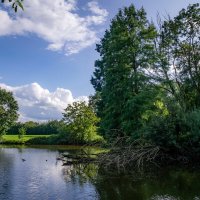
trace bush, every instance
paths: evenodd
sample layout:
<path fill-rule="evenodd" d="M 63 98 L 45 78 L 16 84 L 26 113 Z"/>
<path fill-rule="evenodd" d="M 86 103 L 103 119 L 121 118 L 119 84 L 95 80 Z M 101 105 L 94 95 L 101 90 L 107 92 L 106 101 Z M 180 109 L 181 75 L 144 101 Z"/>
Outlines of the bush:
<path fill-rule="evenodd" d="M 49 137 L 37 137 L 35 138 L 29 139 L 26 143 L 26 144 L 33 145 L 49 145 L 50 143 L 50 141 Z"/>
<path fill-rule="evenodd" d="M 151 121 L 146 128 L 144 132 L 145 132 L 144 136 L 146 140 L 158 146 L 163 147 L 172 151 L 174 150 L 182 152 L 190 152 L 195 151 L 193 152 L 200 150 L 199 146 L 200 142 L 200 110 L 196 110 L 192 111 L 183 113 L 174 113 L 167 116 L 160 116 L 152 119 Z"/>

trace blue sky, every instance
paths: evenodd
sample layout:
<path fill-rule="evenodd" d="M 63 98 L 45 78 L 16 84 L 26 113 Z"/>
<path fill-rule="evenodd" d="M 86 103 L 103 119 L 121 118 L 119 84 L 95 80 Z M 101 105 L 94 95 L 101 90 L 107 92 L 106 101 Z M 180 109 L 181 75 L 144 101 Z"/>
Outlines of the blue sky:
<path fill-rule="evenodd" d="M 69 101 L 87 96 L 94 92 L 90 83 L 90 79 L 94 68 L 94 61 L 99 57 L 95 50 L 95 43 L 102 37 L 112 18 L 117 12 L 119 8 L 130 5 L 132 3 L 139 9 L 142 5 L 148 14 L 148 18 L 155 20 L 156 16 L 158 12 L 162 15 L 170 14 L 171 16 L 175 16 L 181 8 L 186 7 L 191 3 L 196 3 L 199 1 L 187 0 L 101 0 L 95 1 L 77 0 L 69 0 L 62 4 L 65 0 L 57 0 L 53 1 L 45 0 L 25 0 L 25 12 L 20 11 L 13 17 L 12 11 L 5 11 L 6 8 L 0 7 L 0 17 L 1 21 L 0 34 L 0 82 L 2 86 L 13 91 L 15 95 L 20 92 L 16 98 L 20 101 L 21 111 L 26 119 L 46 119 L 48 114 L 53 118 L 58 115 L 51 111 L 43 112 L 41 102 L 46 100 L 39 98 L 36 90 L 40 90 L 42 96 L 42 91 L 48 90 L 51 102 L 52 95 L 57 95 L 54 100 L 68 92 Z M 30 98 L 33 93 L 36 95 L 31 98 L 40 103 L 41 109 L 36 111 L 41 114 L 39 118 L 35 112 L 34 116 L 28 116 L 27 111 L 27 106 L 23 106 L 24 99 Z M 32 91 L 26 94 L 22 91 Z M 63 90 L 56 90 L 63 87 Z"/>

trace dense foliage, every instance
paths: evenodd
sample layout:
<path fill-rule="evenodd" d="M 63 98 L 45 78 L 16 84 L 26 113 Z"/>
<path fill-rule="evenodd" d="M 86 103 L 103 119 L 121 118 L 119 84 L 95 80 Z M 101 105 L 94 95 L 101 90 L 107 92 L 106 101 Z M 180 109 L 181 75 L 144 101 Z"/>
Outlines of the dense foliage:
<path fill-rule="evenodd" d="M 6 132 L 13 123 L 18 119 L 18 115 L 17 113 L 18 109 L 18 105 L 15 99 L 14 98 L 12 93 L 0 88 L 0 134 L 1 136 L 6 133 Z"/>
<path fill-rule="evenodd" d="M 86 143 L 94 141 L 101 140 L 101 137 L 97 135 L 97 126 L 96 126 L 99 121 L 99 120 L 92 108 L 93 107 L 88 106 L 85 102 L 74 102 L 73 104 L 69 105 L 68 106 L 63 114 L 63 121 L 67 124 L 62 132 L 67 136 L 68 140 L 75 144 L 78 143 Z"/>
<path fill-rule="evenodd" d="M 100 124 L 100 132 L 108 139 L 112 139 L 125 136 L 135 141 L 135 139 L 171 149 L 177 149 L 181 151 L 194 150 L 198 149 L 200 142 L 200 35 L 200 11 L 199 4 L 189 5 L 187 9 L 182 9 L 176 17 L 163 20 L 159 19 L 159 24 L 156 26 L 148 21 L 143 7 L 137 11 L 133 5 L 120 10 L 116 16 L 111 22 L 110 28 L 106 32 L 101 42 L 97 46 L 96 50 L 100 55 L 100 59 L 95 62 L 95 70 L 91 82 L 96 92 L 92 98 L 95 103 L 95 110 L 97 114 L 101 119 Z"/>
<path fill-rule="evenodd" d="M 26 129 L 26 134 L 29 135 L 46 135 L 59 134 L 60 132 L 60 130 L 64 124 L 62 121 L 54 120 L 50 121 L 41 123 L 30 121 L 22 123 L 23 122 L 19 122 L 15 123 L 12 127 L 11 126 L 8 132 L 9 135 L 16 135 L 18 134 L 18 130 L 23 127 L 24 128 Z"/>
<path fill-rule="evenodd" d="M 101 95 L 98 110 L 99 115 L 101 118 L 101 129 L 105 135 L 110 135 L 107 137 L 115 137 L 119 132 L 121 136 L 125 135 L 129 135 L 141 128 L 142 122 L 142 117 L 147 108 L 152 106 L 152 100 L 154 93 L 149 85 L 149 79 L 144 70 L 147 68 L 153 63 L 155 55 L 154 44 L 154 40 L 156 36 L 156 30 L 153 24 L 148 23 L 144 9 L 136 10 L 133 5 L 120 11 L 112 21 L 110 28 L 106 33 L 99 46 L 97 44 L 97 50 L 101 56 L 101 60 L 96 60 L 96 69 L 93 77 L 91 81 L 98 95 Z"/>

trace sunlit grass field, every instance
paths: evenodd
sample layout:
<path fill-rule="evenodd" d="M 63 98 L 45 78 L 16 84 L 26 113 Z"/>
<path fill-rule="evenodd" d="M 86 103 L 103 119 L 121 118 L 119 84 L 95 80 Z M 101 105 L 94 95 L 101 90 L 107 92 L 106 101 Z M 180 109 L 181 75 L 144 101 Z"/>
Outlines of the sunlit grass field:
<path fill-rule="evenodd" d="M 3 137 L 3 141 L 10 142 L 8 141 L 12 142 L 10 141 L 15 142 L 19 142 L 23 140 L 25 142 L 29 140 L 30 139 L 40 137 L 49 137 L 49 135 L 24 135 L 23 138 L 20 139 L 18 135 L 4 135 Z"/>

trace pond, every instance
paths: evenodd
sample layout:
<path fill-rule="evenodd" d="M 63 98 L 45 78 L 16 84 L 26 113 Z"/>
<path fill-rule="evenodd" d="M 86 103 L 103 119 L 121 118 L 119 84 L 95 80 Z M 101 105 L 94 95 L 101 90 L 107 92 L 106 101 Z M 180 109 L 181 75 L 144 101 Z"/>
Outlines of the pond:
<path fill-rule="evenodd" d="M 80 148 L 76 147 L 54 147 L 56 146 L 49 147 L 45 146 L 35 147 L 12 147 L 0 146 L 0 200 L 93 200 L 97 199 L 108 200 L 180 200 L 196 200 L 200 199 L 200 172 L 197 170 L 171 169 L 165 169 L 158 171 L 153 176 L 145 175 L 141 178 L 133 175 L 126 176 L 122 176 L 98 172 L 98 167 L 92 164 L 85 166 L 62 166 L 63 162 L 56 159 L 62 152 L 73 154 L 79 153 Z M 92 151 L 99 151 L 96 149 L 89 149 Z"/>

